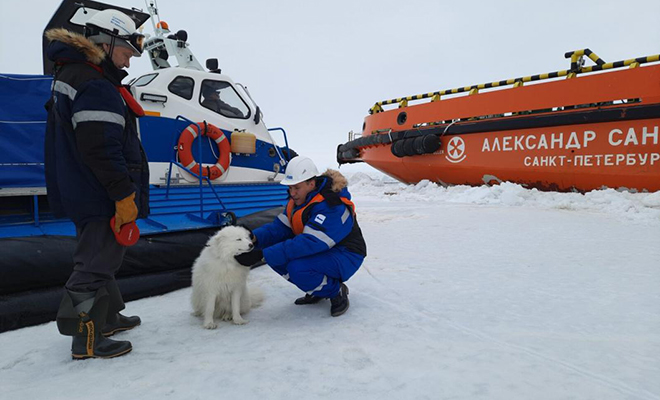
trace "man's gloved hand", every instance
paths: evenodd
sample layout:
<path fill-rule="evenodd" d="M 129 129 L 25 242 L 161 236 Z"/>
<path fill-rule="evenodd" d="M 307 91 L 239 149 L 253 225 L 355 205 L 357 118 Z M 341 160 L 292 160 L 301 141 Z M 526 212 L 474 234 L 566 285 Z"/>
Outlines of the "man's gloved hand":
<path fill-rule="evenodd" d="M 138 214 L 138 210 L 136 205 L 134 201 L 135 197 L 135 192 L 121 200 L 115 202 L 116 211 L 115 214 L 115 222 L 114 231 L 119 234 L 121 226 L 125 224 L 136 220 Z"/>
<path fill-rule="evenodd" d="M 244 266 L 251 266 L 259 262 L 263 259 L 263 251 L 255 248 L 249 252 L 233 256 L 237 262 Z"/>

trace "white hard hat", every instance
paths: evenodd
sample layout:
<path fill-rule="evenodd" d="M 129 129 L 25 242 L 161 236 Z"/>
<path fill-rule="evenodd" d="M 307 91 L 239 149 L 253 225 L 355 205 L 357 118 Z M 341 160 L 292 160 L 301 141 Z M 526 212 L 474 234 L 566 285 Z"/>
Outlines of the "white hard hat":
<path fill-rule="evenodd" d="M 133 56 L 140 57 L 143 50 L 143 46 L 144 36 L 136 30 L 135 22 L 127 15 L 115 9 L 105 9 L 95 14 L 85 23 L 89 30 L 87 35 L 89 39 L 96 43 L 111 43 L 114 36 L 116 45 L 129 48 L 133 50 Z"/>
<path fill-rule="evenodd" d="M 302 156 L 296 156 L 289 161 L 285 171 L 285 178 L 280 183 L 288 186 L 297 184 L 319 175 L 317 168 L 314 163 L 310 158 Z"/>

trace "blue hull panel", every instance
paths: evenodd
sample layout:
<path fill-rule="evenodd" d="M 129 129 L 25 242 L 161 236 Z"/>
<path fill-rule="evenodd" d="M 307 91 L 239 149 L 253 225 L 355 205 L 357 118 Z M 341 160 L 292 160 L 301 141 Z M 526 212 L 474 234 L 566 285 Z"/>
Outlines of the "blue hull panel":
<path fill-rule="evenodd" d="M 162 233 L 218 227 L 226 224 L 225 213 L 232 212 L 238 218 L 258 212 L 285 205 L 288 195 L 286 186 L 275 183 L 268 184 L 246 184 L 214 185 L 212 190 L 208 185 L 203 187 L 200 194 L 200 186 L 170 187 L 169 192 L 163 187 L 151 187 L 150 192 L 150 206 L 151 212 L 148 218 L 137 221 L 142 236 L 152 235 Z M 21 217 L 13 216 L 0 218 L 0 238 L 39 236 L 49 235 L 56 236 L 75 236 L 75 228 L 72 222 L 66 219 L 54 219 L 47 214 L 42 214 L 35 220 L 33 215 Z"/>

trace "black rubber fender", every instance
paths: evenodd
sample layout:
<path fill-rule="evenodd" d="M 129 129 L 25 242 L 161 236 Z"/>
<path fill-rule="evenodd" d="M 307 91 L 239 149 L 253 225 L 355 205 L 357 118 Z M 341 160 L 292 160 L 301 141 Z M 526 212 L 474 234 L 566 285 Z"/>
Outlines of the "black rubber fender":
<path fill-rule="evenodd" d="M 438 136 L 431 134 L 422 137 L 422 145 L 424 153 L 428 154 L 433 153 L 440 149 L 441 145 L 440 139 Z"/>
<path fill-rule="evenodd" d="M 403 148 L 405 156 L 412 156 L 416 154 L 414 148 L 414 144 L 415 138 L 409 138 L 404 140 Z"/>
<path fill-rule="evenodd" d="M 400 140 L 395 142 L 391 145 L 391 150 L 393 154 L 397 157 L 401 158 L 405 156 L 404 149 L 404 140 Z"/>
<path fill-rule="evenodd" d="M 416 155 L 421 155 L 426 153 L 426 152 L 424 148 L 424 138 L 425 137 L 421 136 L 413 139 L 413 147 Z"/>

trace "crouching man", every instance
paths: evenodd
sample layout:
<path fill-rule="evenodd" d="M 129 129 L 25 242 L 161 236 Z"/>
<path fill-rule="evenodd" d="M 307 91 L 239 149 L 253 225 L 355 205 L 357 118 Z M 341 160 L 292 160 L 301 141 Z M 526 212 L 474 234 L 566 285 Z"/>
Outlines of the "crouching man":
<path fill-rule="evenodd" d="M 290 198 L 284 212 L 271 223 L 257 229 L 252 233 L 256 248 L 250 252 L 235 257 L 242 265 L 253 265 L 263 258 L 275 271 L 307 294 L 295 300 L 298 305 L 313 304 L 327 298 L 331 300 L 331 315 L 335 317 L 344 314 L 349 307 L 348 288 L 345 283 L 358 269 L 366 256 L 366 245 L 356 218 L 355 207 L 348 192 L 346 178 L 337 171 L 328 170 L 320 176 L 314 162 L 306 157 L 298 156 L 289 161 L 282 184 L 288 185 Z"/>

